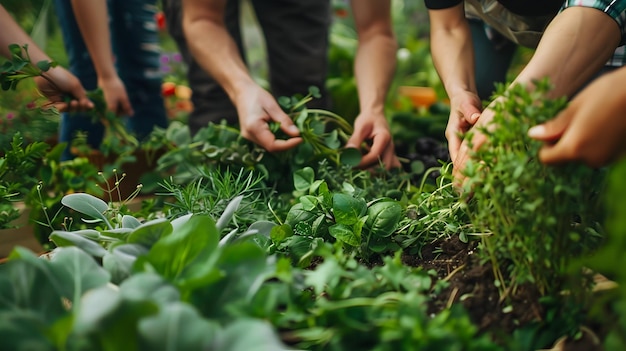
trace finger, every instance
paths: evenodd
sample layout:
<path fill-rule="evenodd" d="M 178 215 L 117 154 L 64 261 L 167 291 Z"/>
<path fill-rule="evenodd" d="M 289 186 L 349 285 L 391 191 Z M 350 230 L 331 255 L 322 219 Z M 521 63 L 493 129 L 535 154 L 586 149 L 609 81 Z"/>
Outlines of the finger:
<path fill-rule="evenodd" d="M 129 117 L 133 115 L 135 113 L 134 112 L 130 103 L 129 100 L 125 99 L 123 99 L 119 104 L 120 111 L 120 115 L 129 116 Z"/>
<path fill-rule="evenodd" d="M 293 122 L 289 116 L 276 105 L 275 107 L 266 108 L 266 111 L 272 120 L 280 124 L 280 129 L 288 135 L 292 137 L 296 137 L 300 135 L 300 132 L 296 125 Z"/>
<path fill-rule="evenodd" d="M 455 160 L 457 158 L 460 147 L 462 142 L 460 137 L 459 139 L 459 137 L 455 135 L 455 136 L 448 138 L 448 148 L 451 160 Z"/>
<path fill-rule="evenodd" d="M 472 125 L 476 123 L 478 120 L 481 114 L 481 110 L 471 103 L 466 101 L 461 104 L 460 109 L 463 117 L 466 122 Z"/>
<path fill-rule="evenodd" d="M 570 123 L 571 117 L 572 114 L 565 110 L 555 118 L 542 124 L 533 127 L 528 130 L 528 136 L 534 139 L 542 141 L 551 141 L 558 140 L 563 134 L 567 128 Z"/>
<path fill-rule="evenodd" d="M 86 111 L 90 110 L 94 108 L 94 105 L 92 101 L 90 100 L 85 96 L 85 97 L 78 100 L 78 109 L 82 111 Z"/>
<path fill-rule="evenodd" d="M 569 153 L 563 148 L 561 142 L 553 145 L 544 145 L 540 150 L 538 156 L 540 161 L 545 164 L 551 165 L 563 163 L 573 160 L 573 156 Z"/>
<path fill-rule="evenodd" d="M 252 136 L 251 140 L 268 151 L 271 152 L 278 152 L 287 150 L 292 148 L 296 146 L 301 143 L 303 139 L 300 137 L 295 137 L 287 139 L 276 139 L 275 135 L 270 131 L 269 127 L 265 123 L 265 126 L 260 128 L 254 133 L 249 134 Z"/>
<path fill-rule="evenodd" d="M 398 168 L 401 168 L 402 166 L 398 158 L 395 153 L 395 149 L 392 147 L 386 149 L 383 155 L 383 159 L 384 165 L 387 170 Z"/>
<path fill-rule="evenodd" d="M 357 166 L 361 168 L 365 167 L 366 168 L 374 166 L 381 162 L 382 157 L 391 140 L 390 136 L 385 134 L 379 134 L 374 137 L 373 142 L 368 152 L 363 155 L 360 164 Z"/>

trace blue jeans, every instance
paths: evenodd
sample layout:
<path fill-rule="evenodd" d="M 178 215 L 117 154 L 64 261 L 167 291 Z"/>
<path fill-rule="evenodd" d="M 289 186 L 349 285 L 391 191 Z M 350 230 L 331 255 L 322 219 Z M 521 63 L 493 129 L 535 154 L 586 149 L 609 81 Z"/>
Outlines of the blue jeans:
<path fill-rule="evenodd" d="M 126 126 L 140 141 L 148 135 L 155 126 L 167 127 L 168 123 L 163 99 L 161 93 L 162 75 L 160 71 L 160 45 L 154 16 L 157 10 L 156 0 L 107 0 L 108 12 L 112 46 L 118 73 L 125 85 L 134 113 L 133 117 L 125 118 Z M 97 89 L 97 75 L 75 19 L 70 0 L 55 0 L 55 8 L 63 35 L 64 43 L 69 60 L 69 70 L 79 78 L 86 90 Z M 88 135 L 87 143 L 94 148 L 98 148 L 102 141 L 104 128 L 99 121 L 94 122 L 90 115 L 62 113 L 58 141 L 70 143 L 78 131 L 86 131 Z M 68 146 L 61 159 L 72 159 Z"/>

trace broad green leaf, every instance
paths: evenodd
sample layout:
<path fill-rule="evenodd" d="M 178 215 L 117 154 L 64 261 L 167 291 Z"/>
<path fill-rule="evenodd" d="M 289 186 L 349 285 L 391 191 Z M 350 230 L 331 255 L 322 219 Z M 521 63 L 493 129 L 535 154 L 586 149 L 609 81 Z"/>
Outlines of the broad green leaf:
<path fill-rule="evenodd" d="M 256 221 L 249 226 L 247 231 L 244 234 L 248 232 L 255 232 L 255 234 L 269 238 L 273 228 L 277 226 L 277 224 L 273 222 L 267 221 Z"/>
<path fill-rule="evenodd" d="M 350 225 L 354 224 L 364 215 L 367 210 L 367 204 L 363 199 L 340 193 L 333 194 L 333 204 L 332 208 L 335 222 L 339 224 Z"/>
<path fill-rule="evenodd" d="M 17 247 L 12 253 L 8 262 L 0 265 L 0 288 L 0 311 L 13 310 L 36 314 L 47 326 L 68 313 L 62 302 L 63 297 L 66 297 L 62 280 L 57 277 L 49 262 L 38 257 L 26 249 Z"/>
<path fill-rule="evenodd" d="M 32 311 L 24 310 L 4 310 L 0 312 L 0 350 L 22 350 L 55 351 L 57 349 L 45 333 L 48 326 L 44 322 L 42 318 Z"/>
<path fill-rule="evenodd" d="M 99 219 L 105 222 L 109 228 L 113 228 L 104 214 L 108 210 L 108 206 L 106 202 L 89 194 L 83 193 L 76 193 L 64 196 L 61 201 L 62 204 L 74 210 L 87 215 L 95 219 Z"/>
<path fill-rule="evenodd" d="M 194 289 L 190 298 L 193 303 L 205 316 L 220 318 L 233 312 L 227 312 L 229 308 L 235 308 L 238 304 L 247 303 L 271 274 L 274 269 L 267 266 L 267 255 L 264 249 L 253 243 L 248 241 L 231 245 L 223 246 L 212 274 L 220 273 L 219 280 L 214 280 L 207 284 L 194 284 Z M 198 262 L 193 266 L 199 266 L 203 262 Z"/>
<path fill-rule="evenodd" d="M 163 237 L 153 245 L 146 258 L 156 271 L 168 279 L 176 279 L 196 258 L 204 250 L 212 251 L 216 249 L 219 241 L 219 235 L 213 219 L 208 215 L 194 215 L 176 231 L 168 235 Z"/>
<path fill-rule="evenodd" d="M 153 273 L 138 273 L 123 282 L 120 286 L 120 290 L 124 298 L 130 300 L 151 300 L 160 306 L 164 306 L 170 303 L 175 302 L 180 300 L 180 293 L 173 285 L 157 274 Z"/>
<path fill-rule="evenodd" d="M 293 176 L 294 180 L 294 186 L 295 190 L 308 192 L 309 187 L 312 185 L 315 180 L 315 175 L 314 170 L 310 167 L 305 167 L 295 172 Z"/>
<path fill-rule="evenodd" d="M 210 346 L 221 332 L 218 324 L 204 319 L 194 308 L 187 304 L 180 302 L 176 302 L 165 306 L 156 315 L 145 318 L 139 322 L 138 329 L 139 335 L 147 349 L 154 351 L 206 350 L 211 350 Z"/>
<path fill-rule="evenodd" d="M 133 230 L 132 228 L 114 228 L 116 229 L 109 230 L 105 230 L 99 233 L 101 237 L 106 237 L 116 239 L 121 241 L 126 242 L 127 239 L 129 235 Z"/>
<path fill-rule="evenodd" d="M 127 243 L 135 243 L 150 247 L 160 239 L 169 235 L 173 230 L 172 224 L 166 218 L 158 218 L 142 224 L 131 232 L 128 236 Z"/>
<path fill-rule="evenodd" d="M 142 224 L 139 220 L 132 216 L 128 215 L 124 215 L 122 218 L 122 227 L 125 228 L 129 228 L 134 229 L 140 226 Z"/>
<path fill-rule="evenodd" d="M 372 235 L 382 237 L 386 237 L 392 234 L 396 229 L 399 222 L 403 215 L 403 209 L 399 202 L 389 199 L 385 199 L 371 205 L 367 210 L 368 216 L 365 227 L 369 229 Z"/>
<path fill-rule="evenodd" d="M 268 322 L 259 320 L 247 319 L 239 319 L 229 325 L 219 333 L 220 338 L 218 343 L 210 350 L 215 351 L 233 351 L 250 350 L 285 351 L 291 349 L 282 343 L 275 330 Z"/>
<path fill-rule="evenodd" d="M 302 209 L 306 211 L 313 211 L 317 207 L 319 202 L 317 197 L 310 195 L 304 195 L 299 198 L 299 201 L 302 205 Z"/>
<path fill-rule="evenodd" d="M 288 224 L 292 226 L 300 222 L 308 222 L 312 220 L 317 217 L 317 213 L 315 212 L 308 211 L 303 208 L 304 207 L 302 203 L 298 203 L 291 207 L 287 215 L 285 220 L 285 224 Z"/>
<path fill-rule="evenodd" d="M 102 257 L 108 252 L 102 245 L 97 242 L 93 241 L 73 232 L 59 231 L 53 231 L 50 236 L 50 240 L 54 242 L 57 246 L 62 247 L 74 246 L 79 248 L 85 252 L 96 257 Z"/>
<path fill-rule="evenodd" d="M 146 299 L 138 300 L 125 299 L 119 290 L 112 286 L 108 285 L 88 291 L 82 298 L 78 307 L 74 327 L 75 336 L 88 337 L 100 341 L 103 350 L 127 350 L 131 351 L 139 350 L 137 333 L 136 329 L 139 321 L 146 317 L 158 313 L 158 308 L 155 303 Z"/>
<path fill-rule="evenodd" d="M 270 237 L 273 242 L 277 244 L 282 242 L 287 238 L 294 234 L 293 233 L 291 226 L 286 224 L 276 226 L 272 228 L 270 233 Z"/>
<path fill-rule="evenodd" d="M 50 264 L 51 268 L 65 290 L 65 296 L 73 301 L 78 301 L 84 292 L 104 285 L 108 283 L 110 279 L 109 273 L 105 270 L 90 256 L 76 247 L 69 247 L 56 249 L 54 254 L 51 259 Z"/>
<path fill-rule="evenodd" d="M 139 244 L 123 244 L 113 248 L 103 257 L 102 262 L 103 268 L 109 272 L 111 276 L 111 281 L 114 283 L 119 283 L 129 277 L 133 271 L 133 267 L 138 257 L 142 255 L 147 254 L 148 250 L 146 247 Z"/>
<path fill-rule="evenodd" d="M 329 233 L 339 241 L 354 247 L 358 247 L 360 245 L 361 239 L 359 235 L 353 231 L 352 227 L 344 224 L 336 224 L 329 227 Z"/>

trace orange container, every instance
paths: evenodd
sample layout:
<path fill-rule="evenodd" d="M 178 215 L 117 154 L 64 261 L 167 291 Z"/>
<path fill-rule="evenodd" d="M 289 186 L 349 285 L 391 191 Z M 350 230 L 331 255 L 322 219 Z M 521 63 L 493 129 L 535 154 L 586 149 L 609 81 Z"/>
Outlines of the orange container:
<path fill-rule="evenodd" d="M 429 87 L 409 86 L 400 86 L 398 89 L 399 95 L 409 98 L 413 105 L 418 108 L 428 108 L 437 101 L 437 96 L 436 92 L 433 88 Z"/>

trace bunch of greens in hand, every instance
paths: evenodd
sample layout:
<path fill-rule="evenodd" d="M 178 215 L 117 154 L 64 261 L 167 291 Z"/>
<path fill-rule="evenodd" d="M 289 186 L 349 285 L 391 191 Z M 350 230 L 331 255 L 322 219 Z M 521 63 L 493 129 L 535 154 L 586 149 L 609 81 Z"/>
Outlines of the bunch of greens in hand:
<path fill-rule="evenodd" d="M 101 147 L 101 151 L 106 155 L 114 154 L 118 156 L 118 161 L 122 160 L 135 150 L 139 144 L 136 138 L 131 134 L 127 132 L 125 127 L 121 120 L 111 112 L 108 111 L 102 90 L 98 89 L 86 93 L 88 97 L 94 104 L 94 108 L 90 113 L 105 126 L 105 133 Z M 12 56 L 0 67 L 0 85 L 3 90 L 15 90 L 19 82 L 25 79 L 37 77 L 41 77 L 47 80 L 54 86 L 57 86 L 46 74 L 50 69 L 58 65 L 58 62 L 44 60 L 33 63 L 28 52 L 28 45 L 10 44 L 9 49 Z"/>
<path fill-rule="evenodd" d="M 118 161 L 122 161 L 131 154 L 139 147 L 139 143 L 136 137 L 127 131 L 122 119 L 121 119 L 112 112 L 108 110 L 102 89 L 99 88 L 86 93 L 88 97 L 93 103 L 95 108 L 89 113 L 93 115 L 94 121 L 99 121 L 105 126 L 105 133 L 100 148 L 105 156 L 114 155 L 118 157 Z"/>
<path fill-rule="evenodd" d="M 290 97 L 281 97 L 277 100 L 281 106 L 294 121 L 300 132 L 304 142 L 295 148 L 295 155 L 287 155 L 294 158 L 295 162 L 305 166 L 312 160 L 330 159 L 335 165 L 347 164 L 353 166 L 360 164 L 361 156 L 359 150 L 352 148 L 342 148 L 348 140 L 353 132 L 353 126 L 342 117 L 328 110 L 307 108 L 306 104 L 315 98 L 320 98 L 319 88 L 310 87 L 307 95 L 301 98 L 297 96 Z M 272 126 L 275 133 L 280 130 L 277 124 Z"/>

